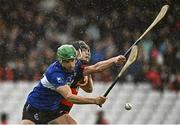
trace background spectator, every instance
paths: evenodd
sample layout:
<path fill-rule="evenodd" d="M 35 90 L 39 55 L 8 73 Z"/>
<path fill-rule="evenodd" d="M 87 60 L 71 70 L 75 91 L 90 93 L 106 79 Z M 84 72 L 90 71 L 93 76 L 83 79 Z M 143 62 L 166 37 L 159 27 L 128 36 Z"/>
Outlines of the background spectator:
<path fill-rule="evenodd" d="M 137 83 L 141 81 L 146 81 L 150 79 L 149 74 L 151 71 L 146 70 L 155 67 L 158 74 L 158 84 L 160 85 L 161 81 L 165 81 L 175 76 L 175 74 L 180 67 L 180 58 L 179 29 L 180 31 L 179 5 L 177 0 L 171 1 L 161 1 L 155 0 L 151 1 L 145 0 L 144 1 L 138 0 L 127 1 L 115 0 L 88 0 L 79 2 L 78 0 L 50 0 L 39 0 L 35 1 L 29 0 L 24 0 L 20 1 L 14 0 L 9 1 L 1 0 L 0 5 L 0 80 L 39 80 L 46 68 L 56 56 L 56 48 L 62 44 L 67 43 L 71 41 L 80 39 L 86 41 L 91 48 L 92 56 L 91 63 L 95 63 L 99 61 L 119 54 L 123 54 L 130 46 L 152 22 L 162 6 L 165 4 L 169 4 L 170 8 L 166 16 L 142 41 L 139 45 L 140 49 L 140 56 L 136 64 L 134 65 L 127 71 L 122 80 L 127 80 L 131 77 Z M 101 74 L 94 76 L 94 80 L 107 82 L 112 81 L 117 74 L 118 68 L 113 67 L 112 69 L 108 70 Z M 167 88 L 168 81 L 167 84 L 162 84 L 161 88 Z M 146 75 L 148 77 L 142 77 Z M 151 79 L 150 81 L 155 81 Z"/>
<path fill-rule="evenodd" d="M 2 113 L 1 114 L 1 122 L 0 123 L 3 125 L 7 125 L 8 123 L 8 114 L 4 112 Z"/>
<path fill-rule="evenodd" d="M 108 124 L 108 122 L 104 115 L 104 111 L 98 111 L 96 115 L 96 120 L 95 124 Z"/>

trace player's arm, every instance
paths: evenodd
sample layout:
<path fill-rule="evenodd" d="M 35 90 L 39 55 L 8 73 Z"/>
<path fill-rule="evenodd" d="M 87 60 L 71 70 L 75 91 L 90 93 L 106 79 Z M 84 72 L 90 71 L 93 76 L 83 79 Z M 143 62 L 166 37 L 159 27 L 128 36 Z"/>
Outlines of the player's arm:
<path fill-rule="evenodd" d="M 67 101 L 77 104 L 95 104 L 100 105 L 104 103 L 106 99 L 105 97 L 90 98 L 79 96 L 72 94 L 72 92 L 70 88 L 66 82 L 65 78 L 65 74 L 57 72 L 56 72 L 52 74 L 51 73 L 51 78 L 49 78 L 49 80 L 51 83 L 51 85 L 55 88 L 55 92 L 56 91 L 62 95 Z"/>
<path fill-rule="evenodd" d="M 93 89 L 93 83 L 92 76 L 90 75 L 86 76 L 84 76 L 83 82 L 82 84 L 80 80 L 80 83 L 77 85 L 81 86 L 79 87 L 85 91 L 85 92 L 92 93 Z"/>
<path fill-rule="evenodd" d="M 91 98 L 79 96 L 72 94 L 70 87 L 67 85 L 63 85 L 65 86 L 58 86 L 60 87 L 56 88 L 56 91 L 62 95 L 66 100 L 75 104 L 94 104 L 101 105 L 105 102 L 106 98 L 104 97 L 100 97 L 102 96 L 95 98 Z"/>
<path fill-rule="evenodd" d="M 121 64 L 126 61 L 126 58 L 124 56 L 120 55 L 121 56 L 118 56 L 111 58 L 107 60 L 101 61 L 93 65 L 85 67 L 83 73 L 84 76 L 94 73 L 96 73 L 104 71 L 106 69 L 110 68 L 114 63 L 117 64 Z"/>

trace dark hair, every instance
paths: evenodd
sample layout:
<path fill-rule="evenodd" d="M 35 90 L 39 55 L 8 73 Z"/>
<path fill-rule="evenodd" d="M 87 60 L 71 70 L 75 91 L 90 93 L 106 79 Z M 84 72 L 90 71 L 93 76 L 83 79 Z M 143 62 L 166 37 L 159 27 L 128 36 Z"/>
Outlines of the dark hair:
<path fill-rule="evenodd" d="M 85 48 L 83 49 L 89 49 L 89 47 L 84 41 L 78 40 L 79 41 L 74 41 L 72 44 L 76 50 L 81 49 Z"/>

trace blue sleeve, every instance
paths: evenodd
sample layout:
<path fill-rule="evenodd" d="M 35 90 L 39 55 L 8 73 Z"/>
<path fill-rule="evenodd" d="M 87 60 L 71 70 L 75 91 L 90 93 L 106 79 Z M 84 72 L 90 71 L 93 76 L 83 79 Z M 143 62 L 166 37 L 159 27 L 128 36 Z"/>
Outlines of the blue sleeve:
<path fill-rule="evenodd" d="M 66 85 L 66 80 L 65 82 L 64 74 L 58 73 L 55 73 L 51 74 L 51 75 L 49 79 L 50 83 L 56 88 L 60 86 L 62 86 Z"/>

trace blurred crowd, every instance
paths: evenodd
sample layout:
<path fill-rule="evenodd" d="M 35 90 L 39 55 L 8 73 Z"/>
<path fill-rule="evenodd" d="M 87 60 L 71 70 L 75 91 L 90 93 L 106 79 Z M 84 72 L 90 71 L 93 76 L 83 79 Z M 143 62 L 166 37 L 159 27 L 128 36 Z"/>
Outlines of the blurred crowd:
<path fill-rule="evenodd" d="M 136 62 L 124 75 L 121 80 L 124 81 L 133 81 L 136 83 L 146 81 L 150 81 L 155 89 L 163 90 L 165 88 L 176 90 L 180 90 L 180 37 L 179 33 L 180 29 L 180 4 L 178 4 L 178 0 L 171 1 L 147 0 L 95 0 L 43 0 L 13 0 L 9 1 L 5 0 L 1 0 L 0 5 L 0 80 L 39 80 L 49 64 L 56 60 L 56 49 L 61 45 L 76 40 L 84 40 L 91 47 L 91 64 L 92 64 L 119 54 L 122 54 L 131 46 L 153 21 L 164 4 L 169 4 L 170 6 L 168 13 L 162 21 L 138 44 L 139 48 L 139 56 Z M 111 82 L 117 74 L 121 66 L 113 66 L 111 69 L 107 70 L 100 74 L 93 75 L 95 81 Z"/>

